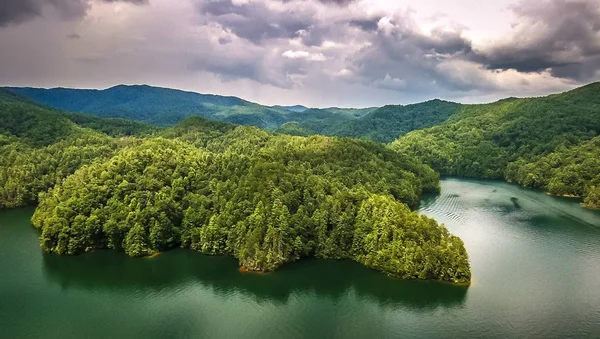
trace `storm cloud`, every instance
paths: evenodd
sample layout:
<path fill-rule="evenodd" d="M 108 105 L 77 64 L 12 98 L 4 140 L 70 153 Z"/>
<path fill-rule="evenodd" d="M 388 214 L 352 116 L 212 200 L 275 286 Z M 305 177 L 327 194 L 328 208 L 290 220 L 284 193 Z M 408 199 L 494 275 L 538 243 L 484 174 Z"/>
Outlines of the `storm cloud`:
<path fill-rule="evenodd" d="M 517 21 L 514 25 L 510 37 L 506 40 L 493 45 L 483 52 L 475 56 L 474 60 L 483 63 L 487 68 L 504 70 L 513 69 L 522 72 L 538 72 L 549 69 L 553 76 L 583 81 L 592 79 L 596 71 L 600 69 L 600 2 L 594 1 L 554 1 L 544 0 L 535 2 L 523 1 L 510 8 L 517 16 Z"/>
<path fill-rule="evenodd" d="M 423 0 L 410 3 L 373 0 L 111 0 L 5 0 L 0 10 L 0 46 L 7 52 L 1 56 L 0 77 L 5 85 L 107 87 L 120 82 L 142 82 L 206 92 L 241 96 L 258 102 L 289 104 L 360 106 L 410 102 L 434 98 L 478 102 L 514 95 L 537 95 L 568 89 L 600 78 L 600 4 L 595 0 L 503 0 L 482 3 L 475 8 L 466 1 L 452 4 L 439 0 Z"/>
<path fill-rule="evenodd" d="M 0 9 L 0 26 L 6 26 L 10 24 L 18 24 L 38 16 L 43 15 L 44 11 L 51 10 L 56 11 L 61 19 L 66 20 L 70 20 L 83 17 L 89 8 L 91 0 L 3 0 Z M 106 2 L 126 2 L 140 5 L 148 3 L 148 0 L 96 0 Z"/>
<path fill-rule="evenodd" d="M 206 22 L 213 22 L 218 24 L 226 30 L 230 31 L 241 38 L 247 39 L 255 43 L 261 43 L 267 39 L 285 38 L 289 39 L 298 37 L 301 31 L 306 30 L 313 24 L 310 13 L 300 10 L 291 9 L 284 15 L 269 8 L 266 3 L 258 2 L 236 3 L 232 0 L 220 0 L 218 1 L 211 1 L 201 2 L 199 6 L 199 12 L 208 16 Z"/>
<path fill-rule="evenodd" d="M 0 9 L 0 26 L 5 26 L 12 23 L 17 24 L 28 20 L 34 17 L 42 15 L 43 11 L 49 8 L 56 10 L 62 19 L 70 19 L 82 16 L 86 12 L 88 5 L 87 0 L 52 0 L 48 1 L 42 0 L 3 0 Z"/>

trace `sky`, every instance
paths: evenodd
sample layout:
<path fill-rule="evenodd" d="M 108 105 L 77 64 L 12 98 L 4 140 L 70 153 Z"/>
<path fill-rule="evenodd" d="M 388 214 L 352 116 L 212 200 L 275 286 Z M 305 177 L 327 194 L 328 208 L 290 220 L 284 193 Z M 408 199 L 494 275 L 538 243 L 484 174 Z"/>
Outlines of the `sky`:
<path fill-rule="evenodd" d="M 511 96 L 536 96 L 565 91 L 600 79 L 600 0 L 455 0 L 128 0 L 0 0 L 0 85 L 46 87 L 103 88 L 121 84 L 143 84 L 240 97 L 263 104 L 302 105 L 313 107 L 362 107 L 412 103 L 437 98 L 467 103 L 488 102 Z"/>

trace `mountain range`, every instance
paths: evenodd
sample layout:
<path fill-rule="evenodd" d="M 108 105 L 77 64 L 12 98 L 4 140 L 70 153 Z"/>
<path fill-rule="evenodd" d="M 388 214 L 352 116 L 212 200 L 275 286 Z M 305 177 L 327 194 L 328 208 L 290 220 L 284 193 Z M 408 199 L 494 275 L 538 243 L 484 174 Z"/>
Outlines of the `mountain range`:
<path fill-rule="evenodd" d="M 208 119 L 243 125 L 249 125 L 293 135 L 307 135 L 318 134 L 371 139 L 380 142 L 390 142 L 400 135 L 415 129 L 429 127 L 441 122 L 454 113 L 458 104 L 437 100 L 411 105 L 387 105 L 383 107 L 357 108 L 309 108 L 301 105 L 289 106 L 265 106 L 236 97 L 197 93 L 145 85 L 119 85 L 104 90 L 88 89 L 55 88 L 49 89 L 25 87 L 5 87 L 9 90 L 40 104 L 64 111 L 84 113 L 100 117 L 120 118 L 162 126 L 171 126 L 190 116 L 198 116 Z"/>
<path fill-rule="evenodd" d="M 413 155 L 443 175 L 480 178 L 503 179 L 529 187 L 540 188 L 557 195 L 583 197 L 587 207 L 600 207 L 600 98 L 600 83 L 593 83 L 564 93 L 534 98 L 508 98 L 486 104 L 461 104 L 437 99 L 410 105 L 387 105 L 382 107 L 358 109 L 346 108 L 308 108 L 304 106 L 265 106 L 234 97 L 202 94 L 142 85 L 130 86 L 120 85 L 104 90 L 17 88 L 5 88 L 5 96 L 14 96 L 61 111 L 73 122 L 115 136 L 153 133 L 166 125 L 172 125 L 190 117 L 195 117 L 242 125 L 251 125 L 285 134 L 305 136 L 318 134 L 371 140 L 376 142 L 389 143 L 388 147 L 399 152 Z M 44 139 L 46 134 L 42 134 L 36 138 Z M 213 124 L 209 129 L 222 127 Z"/>

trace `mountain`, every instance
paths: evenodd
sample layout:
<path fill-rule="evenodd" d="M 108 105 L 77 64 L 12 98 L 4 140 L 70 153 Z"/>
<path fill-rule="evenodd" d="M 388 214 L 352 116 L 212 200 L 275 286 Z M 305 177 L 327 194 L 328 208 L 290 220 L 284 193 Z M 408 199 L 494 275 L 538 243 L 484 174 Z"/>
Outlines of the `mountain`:
<path fill-rule="evenodd" d="M 326 132 L 329 130 L 348 121 L 353 121 L 359 119 L 370 112 L 370 109 L 350 109 L 330 108 L 326 109 L 310 108 L 294 115 L 294 120 L 281 125 L 277 130 L 277 132 L 294 135 L 302 135 L 304 136 L 317 134 L 326 135 L 336 135 Z"/>
<path fill-rule="evenodd" d="M 284 109 L 293 112 L 302 112 L 308 109 L 307 107 L 301 105 L 287 106 L 281 106 L 277 105 L 271 107 L 278 109 Z"/>
<path fill-rule="evenodd" d="M 91 129 L 98 126 L 99 118 L 85 117 L 83 124 L 91 124 L 92 128 L 80 126 L 71 119 L 77 120 L 79 116 L 65 113 L 39 106 L 11 92 L 0 89 L 0 208 L 17 207 L 37 202 L 38 194 L 49 189 L 82 166 L 113 155 L 118 148 L 129 143 L 131 138 L 124 137 L 124 132 L 139 132 L 143 134 L 155 129 L 135 122 L 109 119 L 99 128 L 112 133 L 119 138 Z"/>
<path fill-rule="evenodd" d="M 377 109 L 378 107 L 356 108 L 344 108 L 334 107 L 331 107 L 323 109 L 325 110 L 333 113 L 342 114 L 348 116 L 350 116 L 356 118 L 360 118 Z"/>
<path fill-rule="evenodd" d="M 443 175 L 483 178 L 502 178 L 525 186 L 542 188 L 553 194 L 584 197 L 587 207 L 600 207 L 600 164 L 598 160 L 600 153 L 597 140 L 600 133 L 600 83 L 594 83 L 564 93 L 535 98 L 510 98 L 487 104 L 463 105 L 443 123 L 426 129 L 411 132 L 390 144 L 393 150 L 416 155 Z"/>
<path fill-rule="evenodd" d="M 458 110 L 461 106 L 460 104 L 436 99 L 431 101 L 403 106 L 401 105 L 387 105 L 383 107 L 374 109 L 369 113 L 357 119 L 348 120 L 335 125 L 328 126 L 324 131 L 324 134 L 348 137 L 369 139 L 374 141 L 387 143 L 411 131 L 434 126 L 444 121 Z"/>
<path fill-rule="evenodd" d="M 204 94 L 143 85 L 120 85 L 103 90 L 56 88 L 51 89 L 10 87 L 9 90 L 36 102 L 60 110 L 90 114 L 96 116 L 128 119 L 160 126 L 171 126 L 190 116 L 198 116 L 208 119 L 243 125 L 251 125 L 292 135 L 311 135 L 318 134 L 362 138 L 382 142 L 388 142 L 412 130 L 432 126 L 443 121 L 456 110 L 457 104 L 437 100 L 413 105 L 390 105 L 379 108 L 375 107 L 358 109 L 333 107 L 320 109 L 306 107 L 301 105 L 268 107 L 234 97 Z"/>
<path fill-rule="evenodd" d="M 408 105 L 387 105 L 379 108 L 349 109 L 332 108 L 322 109 L 308 109 L 302 112 L 303 119 L 286 123 L 278 128 L 278 132 L 294 135 L 308 135 L 319 134 L 331 136 L 349 137 L 372 140 L 378 142 L 387 143 L 411 131 L 434 126 L 444 121 L 457 112 L 461 104 L 436 99 L 426 102 Z"/>
<path fill-rule="evenodd" d="M 48 89 L 23 87 L 8 87 L 7 89 L 37 103 L 61 110 L 89 114 L 100 117 L 122 118 L 162 126 L 174 125 L 190 116 L 198 116 L 208 119 L 243 125 L 251 125 L 270 130 L 274 130 L 289 122 L 305 123 L 312 126 L 321 122 L 328 124 L 337 124 L 348 119 L 358 118 L 367 113 L 369 109 L 346 109 L 336 108 L 317 110 L 312 110 L 300 105 L 292 106 L 264 106 L 235 97 L 204 94 L 144 85 L 119 85 L 104 90 L 59 88 Z"/>
<path fill-rule="evenodd" d="M 244 270 L 271 271 L 301 258 L 349 259 L 396 277 L 407 279 L 434 279 L 467 284 L 471 277 L 468 257 L 462 241 L 437 222 L 414 211 L 424 191 L 439 191 L 439 175 L 412 156 L 395 152 L 381 144 L 353 139 L 320 136 L 302 137 L 272 133 L 253 127 L 190 117 L 173 127 L 144 130 L 133 136 L 113 136 L 103 132 L 102 119 L 86 121 L 81 126 L 70 114 L 39 106 L 0 89 L 0 207 L 7 208 L 38 203 L 31 222 L 40 230 L 40 245 L 46 252 L 70 255 L 106 248 L 124 252 L 131 256 L 147 256 L 179 246 L 208 254 L 236 257 Z M 123 120 L 110 120 L 108 131 Z"/>
<path fill-rule="evenodd" d="M 189 116 L 199 116 L 210 119 L 230 122 L 240 124 L 253 125 L 269 129 L 275 128 L 288 120 L 287 116 L 290 112 L 282 109 L 278 110 L 246 101 L 237 97 L 202 94 L 171 89 L 141 85 L 119 85 L 104 90 L 57 88 L 50 89 L 32 88 L 18 88 L 12 87 L 8 89 L 36 102 L 61 110 L 90 114 L 101 117 L 121 118 L 150 123 L 157 125 L 173 125 Z"/>

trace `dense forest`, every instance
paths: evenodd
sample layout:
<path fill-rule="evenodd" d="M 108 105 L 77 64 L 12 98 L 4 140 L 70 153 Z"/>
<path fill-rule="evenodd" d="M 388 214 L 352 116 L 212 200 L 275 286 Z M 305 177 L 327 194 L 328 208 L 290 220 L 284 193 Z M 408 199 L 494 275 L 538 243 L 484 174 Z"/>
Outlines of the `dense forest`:
<path fill-rule="evenodd" d="M 302 106 L 265 106 L 244 100 L 238 97 L 204 94 L 144 85 L 119 85 L 103 90 L 59 88 L 47 89 L 10 87 L 8 90 L 40 104 L 65 111 L 83 113 L 105 118 L 121 118 L 161 126 L 172 126 L 191 116 L 198 116 L 208 119 L 228 122 L 236 124 L 256 126 L 265 129 L 274 130 L 288 123 L 297 123 L 318 126 L 322 122 L 330 125 L 361 117 L 374 109 L 346 109 L 342 108 L 308 109 Z M 314 130 L 309 134 L 317 134 Z"/>
<path fill-rule="evenodd" d="M 482 178 L 501 178 L 530 187 L 542 188 L 554 194 L 584 197 L 584 204 L 588 207 L 598 207 L 598 187 L 600 182 L 598 156 L 600 151 L 597 138 L 600 132 L 600 83 L 595 83 L 571 91 L 546 97 L 521 99 L 509 98 L 490 104 L 464 105 L 444 123 L 427 129 L 412 132 L 390 144 L 390 148 L 399 152 L 413 154 L 443 175 Z"/>
<path fill-rule="evenodd" d="M 143 85 L 126 86 L 120 85 L 103 90 L 89 90 L 62 88 L 47 89 L 33 88 L 7 88 L 11 91 L 44 105 L 62 110 L 89 114 L 101 117 L 122 118 L 162 126 L 171 126 L 191 116 L 198 116 L 208 119 L 253 126 L 286 134 L 304 136 L 319 134 L 323 135 L 359 138 L 382 142 L 389 142 L 413 130 L 430 127 L 440 123 L 456 112 L 460 104 L 437 100 L 404 106 L 400 105 L 388 105 L 383 107 L 357 108 L 309 108 L 302 106 L 264 106 L 238 98 L 189 92 Z"/>
<path fill-rule="evenodd" d="M 325 135 L 357 138 L 387 143 L 411 131 L 428 127 L 434 126 L 444 121 L 458 110 L 460 104 L 439 100 L 433 100 L 426 102 L 404 106 L 400 105 L 387 105 L 383 107 L 357 110 L 354 115 L 347 115 L 353 111 L 347 110 L 337 111 L 333 109 L 322 110 L 318 109 L 307 109 L 296 116 L 311 114 L 310 118 L 302 119 L 286 123 L 278 128 L 277 132 L 293 135 L 301 135 L 305 136 L 318 134 Z"/>
<path fill-rule="evenodd" d="M 171 89 L 140 85 L 127 86 L 122 84 L 104 90 L 57 88 L 50 89 L 32 88 L 9 88 L 9 90 L 28 98 L 38 103 L 62 110 L 89 114 L 100 117 L 121 118 L 158 125 L 173 125 L 190 116 L 195 116 L 247 125 L 254 125 L 263 128 L 274 128 L 286 122 L 289 111 L 285 109 L 276 109 L 249 102 L 236 97 L 202 94 Z"/>
<path fill-rule="evenodd" d="M 438 100 L 413 105 L 363 109 L 313 109 L 297 106 L 272 108 L 284 117 L 273 124 L 282 134 L 185 113 L 170 122 L 171 128 L 118 118 L 102 118 L 40 106 L 7 90 L 0 90 L 0 209 L 38 203 L 32 222 L 41 230 L 41 245 L 46 251 L 59 254 L 75 254 L 108 247 L 133 256 L 145 256 L 175 247 L 183 247 L 209 254 L 224 254 L 236 257 L 247 270 L 269 271 L 304 257 L 350 259 L 397 277 L 466 282 L 470 280 L 469 260 L 462 241 L 431 219 L 414 212 L 424 191 L 439 191 L 439 175 L 502 179 L 529 187 L 541 188 L 555 195 L 582 197 L 585 206 L 600 209 L 600 84 L 596 83 L 565 93 L 537 98 L 511 98 L 488 104 L 464 105 Z M 361 139 L 340 138 L 313 134 L 340 134 Z M 259 116 L 250 113 L 241 124 L 249 124 Z M 387 141 L 397 136 L 402 136 L 388 145 L 367 140 Z"/>
<path fill-rule="evenodd" d="M 585 197 L 584 205 L 591 208 L 600 209 L 600 137 L 596 137 L 575 146 L 561 145 L 549 154 L 542 156 L 531 162 L 521 159 L 508 165 L 506 172 L 507 179 L 527 187 L 542 187 L 551 194 L 565 196 Z"/>
<path fill-rule="evenodd" d="M 321 136 L 301 137 L 270 133 L 257 128 L 240 126 L 192 117 L 171 128 L 157 128 L 116 119 L 102 127 L 102 121 L 40 107 L 2 91 L 0 111 L 3 123 L 0 132 L 1 185 L 0 206 L 9 207 L 39 203 L 32 220 L 41 231 L 41 245 L 46 251 L 59 254 L 75 254 L 102 248 L 121 250 L 132 256 L 143 256 L 179 246 L 210 254 L 226 254 L 238 258 L 241 266 L 251 270 L 270 271 L 288 262 L 307 257 L 350 259 L 397 277 L 467 282 L 471 279 L 468 258 L 462 241 L 433 220 L 413 211 L 423 192 L 439 190 L 439 178 L 435 172 L 411 156 L 398 153 L 372 142 Z"/>
<path fill-rule="evenodd" d="M 120 148 L 139 141 L 130 136 L 143 136 L 158 132 L 160 128 L 122 119 L 102 119 L 90 116 L 55 111 L 40 107 L 8 91 L 0 90 L 0 165 L 0 207 L 16 207 L 33 203 L 37 200 L 38 193 L 47 190 L 85 164 L 111 156 Z"/>
<path fill-rule="evenodd" d="M 332 136 L 337 134 L 330 132 L 335 128 L 347 122 L 360 120 L 374 110 L 373 108 L 363 109 L 342 109 L 336 108 L 322 109 L 310 108 L 294 114 L 293 120 L 282 125 L 275 131 L 286 134 L 304 136 L 319 134 Z"/>
<path fill-rule="evenodd" d="M 360 118 L 345 121 L 327 128 L 324 134 L 328 135 L 367 139 L 379 142 L 387 143 L 411 131 L 434 126 L 441 123 L 457 111 L 461 105 L 456 103 L 439 100 L 438 99 L 421 103 L 408 105 L 404 106 L 400 105 L 389 105 L 379 108 Z"/>

